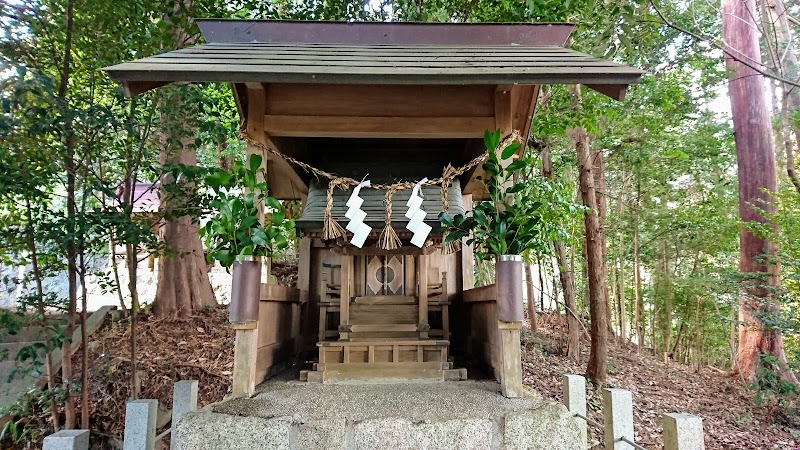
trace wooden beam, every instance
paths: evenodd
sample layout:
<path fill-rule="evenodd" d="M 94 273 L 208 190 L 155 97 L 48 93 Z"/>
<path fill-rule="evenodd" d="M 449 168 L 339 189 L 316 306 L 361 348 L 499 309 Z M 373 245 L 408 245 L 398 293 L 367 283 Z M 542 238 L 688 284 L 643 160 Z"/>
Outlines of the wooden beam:
<path fill-rule="evenodd" d="M 132 97 L 137 95 L 148 91 L 154 89 L 164 86 L 172 82 L 166 81 L 126 81 L 122 83 L 123 92 L 126 97 Z"/>
<path fill-rule="evenodd" d="M 495 117 L 373 117 L 351 116 L 304 116 L 270 115 L 266 117 L 265 131 L 268 135 L 275 136 L 300 137 L 380 138 L 473 138 L 482 137 L 485 131 L 494 127 Z"/>
<path fill-rule="evenodd" d="M 461 291 L 463 292 L 473 288 L 475 283 L 474 280 L 474 252 L 472 244 L 467 244 L 466 240 L 462 240 L 460 258 L 461 256 L 461 262 L 462 284 Z M 462 196 L 465 211 L 471 211 L 473 207 L 472 195 L 468 194 Z"/>
<path fill-rule="evenodd" d="M 514 86 L 498 86 L 495 99 L 495 115 L 497 128 L 501 128 L 503 139 L 515 131 L 519 131 L 523 144 L 527 143 L 533 115 L 538 97 L 539 85 L 516 85 Z M 462 192 L 466 194 L 472 194 L 476 200 L 484 199 L 487 195 L 481 188 L 481 184 L 476 178 L 486 176 L 481 166 L 477 166 L 469 175 L 468 181 L 464 185 Z M 525 150 L 523 145 L 520 151 Z"/>
<path fill-rule="evenodd" d="M 522 397 L 524 393 L 522 382 L 521 352 L 520 347 L 520 338 L 521 322 L 510 322 L 498 321 L 498 327 L 500 335 L 501 377 L 500 378 L 502 395 L 508 398 L 515 398 Z"/>
<path fill-rule="evenodd" d="M 236 332 L 234 348 L 234 360 L 232 394 L 234 398 L 249 397 L 253 395 L 255 391 L 256 365 L 257 358 L 258 332 L 257 326 L 249 329 L 237 329 Z"/>
<path fill-rule="evenodd" d="M 363 85 L 295 84 L 275 83 L 267 86 L 267 115 L 313 116 L 401 117 L 488 117 L 493 115 L 493 102 L 495 87 L 491 85 L 451 86 L 416 85 Z"/>
<path fill-rule="evenodd" d="M 495 92 L 494 105 L 495 126 L 493 130 L 500 129 L 503 137 L 510 135 L 514 131 L 512 121 L 513 114 L 512 91 L 512 86 L 498 86 Z"/>
<path fill-rule="evenodd" d="M 418 291 L 419 313 L 419 325 L 423 326 L 419 332 L 419 339 L 428 339 L 429 335 L 427 330 L 428 322 L 428 264 L 429 266 L 428 256 L 424 255 L 420 255 L 417 259 L 417 277 Z"/>
<path fill-rule="evenodd" d="M 596 91 L 618 101 L 623 101 L 625 97 L 627 90 L 628 86 L 623 84 L 587 84 L 586 86 L 591 89 Z"/>
<path fill-rule="evenodd" d="M 308 187 L 291 165 L 282 158 L 269 155 L 253 145 L 247 144 L 247 154 L 258 153 L 264 157 L 263 164 L 266 164 L 268 181 L 269 195 L 282 200 L 304 199 L 308 192 Z M 248 136 L 257 142 L 280 150 L 265 131 L 266 91 L 263 85 L 259 83 L 247 83 L 248 101 L 247 105 L 248 113 L 246 119 Z"/>
<path fill-rule="evenodd" d="M 341 286 L 340 295 L 340 340 L 349 340 L 349 332 L 342 330 L 349 326 L 350 322 L 350 302 L 352 294 L 351 289 L 351 281 L 353 269 L 353 257 L 348 255 L 342 255 L 341 258 L 340 281 Z"/>

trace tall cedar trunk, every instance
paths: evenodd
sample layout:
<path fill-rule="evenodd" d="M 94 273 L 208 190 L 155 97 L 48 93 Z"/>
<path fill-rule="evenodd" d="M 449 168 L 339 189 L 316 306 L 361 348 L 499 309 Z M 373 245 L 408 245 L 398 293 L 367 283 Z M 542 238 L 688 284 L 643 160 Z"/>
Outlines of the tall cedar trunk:
<path fill-rule="evenodd" d="M 671 283 L 671 279 L 669 271 L 669 261 L 667 251 L 667 245 L 665 242 L 663 245 L 662 277 L 661 282 L 662 283 L 661 290 L 663 295 L 664 305 L 662 317 L 663 319 L 662 327 L 663 337 L 663 359 L 665 364 L 668 363 L 669 355 L 671 351 L 672 314 L 673 304 L 672 298 L 673 294 Z"/>
<path fill-rule="evenodd" d="M 65 139 L 65 152 L 64 163 L 66 174 L 66 189 L 67 221 L 68 235 L 66 241 L 65 255 L 67 262 L 68 295 L 67 324 L 64 330 L 65 338 L 62 345 L 62 381 L 65 387 L 65 429 L 72 429 L 76 428 L 75 394 L 72 385 L 73 369 L 71 360 L 72 350 L 71 338 L 76 326 L 77 304 L 77 277 L 78 273 L 77 262 L 78 255 L 76 241 L 76 184 L 75 149 L 76 143 L 72 131 L 72 123 L 66 122 L 64 131 Z M 65 42 L 58 94 L 58 98 L 64 102 L 67 98 L 67 90 L 71 73 L 71 57 L 74 11 L 74 0 L 67 1 L 65 15 Z"/>
<path fill-rule="evenodd" d="M 592 173 L 594 180 L 596 202 L 598 213 L 599 232 L 598 236 L 599 244 L 601 248 L 603 265 L 603 284 L 606 285 L 607 281 L 606 263 L 607 259 L 607 246 L 605 228 L 605 223 L 607 215 L 607 207 L 606 192 L 607 186 L 605 174 L 604 156 L 602 150 L 591 151 L 591 156 L 593 164 L 593 169 Z M 606 325 L 609 336 L 614 336 L 615 332 L 612 320 L 612 310 L 609 295 L 606 287 L 605 292 Z"/>
<path fill-rule="evenodd" d="M 792 37 L 791 28 L 789 24 L 788 14 L 783 0 L 773 0 L 769 2 L 762 0 L 761 5 L 763 10 L 762 14 L 768 24 L 765 28 L 765 32 L 774 31 L 774 40 L 776 44 L 774 51 L 769 52 L 774 67 L 782 67 L 783 76 L 793 79 L 797 77 L 800 67 Z M 797 172 L 795 166 L 794 149 L 791 140 L 789 117 L 800 110 L 800 93 L 797 88 L 784 84 L 782 91 L 782 98 L 780 102 L 781 112 L 781 131 L 786 157 L 786 174 L 799 194 L 800 192 L 800 176 Z M 794 132 L 797 145 L 800 145 L 800 129 L 795 127 Z M 770 41 L 772 36 L 765 40 Z"/>
<path fill-rule="evenodd" d="M 199 237 L 199 226 L 186 215 L 174 220 L 166 221 L 163 228 L 163 241 L 177 251 L 177 254 L 159 257 L 159 271 L 156 295 L 153 302 L 153 313 L 160 318 L 188 318 L 194 312 L 217 304 L 209 279 L 204 250 Z M 177 131 L 165 141 L 161 149 L 160 160 L 162 164 L 174 164 L 197 165 L 196 149 L 191 145 L 195 139 L 180 136 L 181 132 Z M 176 27 L 175 32 L 176 47 L 181 47 L 194 42 L 194 37 L 189 35 L 185 28 Z M 187 128 L 183 117 L 165 117 L 164 121 L 172 121 L 166 129 L 180 130 Z M 188 13 L 192 7 L 192 0 L 174 0 L 174 8 L 175 12 Z M 176 111 L 187 111 L 186 99 L 177 96 L 173 105 Z M 164 201 L 160 207 L 167 209 L 171 206 L 169 201 Z M 161 184 L 175 181 L 165 177 Z"/>
<path fill-rule="evenodd" d="M 526 291 L 528 302 L 528 318 L 531 331 L 535 333 L 538 332 L 538 319 L 536 309 L 535 294 L 533 286 L 532 265 L 527 263 L 525 267 L 526 273 L 525 272 L 526 282 Z"/>
<path fill-rule="evenodd" d="M 159 269 L 156 294 L 153 304 L 153 313 L 160 318 L 188 318 L 194 312 L 217 304 L 209 279 L 206 261 L 199 235 L 199 227 L 188 215 L 170 221 L 166 221 L 163 228 L 163 241 L 173 247 L 176 253 L 159 258 Z M 161 156 L 162 160 L 168 164 L 196 165 L 196 151 L 189 148 L 179 149 L 176 155 L 171 155 L 167 145 L 163 147 Z M 170 202 L 168 199 L 161 204 L 162 208 L 170 208 Z M 168 183 L 173 181 L 165 179 L 162 183 Z"/>
<path fill-rule="evenodd" d="M 580 345 L 579 324 L 577 314 L 577 308 L 574 287 L 574 273 L 567 259 L 566 248 L 565 243 L 558 241 L 553 242 L 557 260 L 559 272 L 559 277 L 564 298 L 565 310 L 565 314 L 567 322 L 567 357 L 571 359 L 575 362 L 579 362 L 580 358 Z M 544 147 L 540 154 L 542 162 L 542 175 L 551 181 L 554 177 L 552 166 L 552 158 L 549 148 Z"/>
<path fill-rule="evenodd" d="M 594 182 L 593 169 L 594 165 L 589 146 L 589 135 L 583 127 L 577 127 L 570 131 L 576 147 L 579 167 L 579 182 L 582 201 L 589 211 L 584 217 L 585 226 L 589 300 L 591 348 L 586 372 L 586 376 L 598 385 L 606 381 L 607 341 L 608 325 L 607 321 L 608 297 L 605 282 L 605 274 L 602 245 L 602 234 Z M 579 107 L 580 107 L 579 87 L 571 89 Z"/>
<path fill-rule="evenodd" d="M 640 253 L 639 240 L 639 218 L 641 203 L 640 192 L 641 194 L 641 183 L 639 171 L 637 169 L 637 190 L 636 205 L 634 213 L 633 245 L 634 261 L 634 288 L 635 306 L 634 326 L 636 331 L 637 341 L 637 353 L 640 353 L 644 346 L 644 304 L 642 294 Z"/>
<path fill-rule="evenodd" d="M 739 185 L 739 215 L 743 222 L 757 222 L 774 226 L 755 210 L 754 205 L 771 213 L 775 211 L 772 196 L 764 191 L 773 192 L 777 190 L 776 169 L 770 122 L 764 95 L 763 77 L 753 70 L 739 63 L 737 59 L 751 61 L 756 64 L 761 62 L 758 32 L 753 13 L 756 9 L 755 0 L 722 0 L 723 40 L 732 57 L 726 54 L 726 64 L 730 73 L 729 88 L 737 154 Z M 777 266 L 763 259 L 765 255 L 773 255 L 776 251 L 776 245 L 764 238 L 756 236 L 745 227 L 740 228 L 740 272 L 754 277 L 744 287 L 740 300 L 739 317 L 740 323 L 737 362 L 740 373 L 746 380 L 753 380 L 760 364 L 760 353 L 767 353 L 777 357 L 783 367 L 784 377 L 797 381 L 787 368 L 781 334 L 775 330 L 764 328 L 757 315 L 775 313 L 778 307 L 771 299 L 771 288 L 777 284 Z"/>
<path fill-rule="evenodd" d="M 627 329 L 626 318 L 627 314 L 626 307 L 625 288 L 624 267 L 624 230 L 621 225 L 617 228 L 618 238 L 617 261 L 616 277 L 617 285 L 617 313 L 619 332 L 619 337 L 623 342 L 627 341 Z M 617 214 L 621 219 L 624 209 L 624 183 L 617 204 Z"/>

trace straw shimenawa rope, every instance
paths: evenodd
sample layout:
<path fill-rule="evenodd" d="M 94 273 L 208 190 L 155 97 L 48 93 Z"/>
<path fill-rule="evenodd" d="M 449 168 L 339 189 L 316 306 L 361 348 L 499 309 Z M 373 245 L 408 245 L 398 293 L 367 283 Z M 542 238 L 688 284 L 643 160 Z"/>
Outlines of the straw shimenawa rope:
<path fill-rule="evenodd" d="M 272 147 L 257 141 L 248 136 L 244 126 L 238 136 L 244 141 L 265 153 L 269 153 L 298 166 L 307 172 L 314 174 L 318 178 L 325 178 L 330 180 L 327 190 L 327 200 L 323 228 L 323 239 L 330 240 L 337 239 L 345 235 L 345 231 L 332 216 L 334 190 L 338 188 L 345 190 L 352 186 L 358 185 L 360 181 L 347 177 L 341 177 L 314 167 L 283 153 Z M 380 247 L 384 249 L 396 249 L 401 245 L 401 241 L 391 226 L 391 217 L 392 197 L 396 192 L 413 188 L 417 183 L 404 181 L 391 184 L 372 184 L 369 188 L 387 191 L 384 202 L 386 207 L 385 227 L 380 236 L 379 241 Z M 477 156 L 462 166 L 455 168 L 448 164 L 441 177 L 428 180 L 423 186 L 430 186 L 441 185 L 443 209 L 445 212 L 449 207 L 449 202 L 447 196 L 447 191 L 453 179 L 462 175 L 484 161 L 487 157 L 487 152 Z M 516 130 L 501 143 L 500 147 L 504 148 L 514 142 L 521 142 L 520 132 Z"/>
<path fill-rule="evenodd" d="M 400 188 L 397 186 L 390 186 L 386 191 L 384 200 L 385 208 L 385 225 L 379 237 L 378 242 L 379 248 L 387 250 L 393 250 L 402 246 L 402 243 L 391 224 L 392 208 L 392 200 L 393 196 Z"/>

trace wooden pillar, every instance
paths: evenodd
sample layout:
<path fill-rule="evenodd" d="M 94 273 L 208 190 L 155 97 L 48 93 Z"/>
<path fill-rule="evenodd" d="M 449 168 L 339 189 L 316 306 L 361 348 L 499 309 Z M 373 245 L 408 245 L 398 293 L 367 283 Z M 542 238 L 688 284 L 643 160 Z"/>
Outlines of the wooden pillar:
<path fill-rule="evenodd" d="M 350 321 L 349 318 L 349 309 L 351 297 L 351 283 L 353 268 L 353 255 L 342 255 L 341 256 L 341 263 L 340 282 L 341 286 L 340 303 L 340 323 L 339 328 L 340 336 L 340 340 L 346 341 L 349 340 Z"/>
<path fill-rule="evenodd" d="M 472 245 L 466 245 L 466 239 L 463 239 L 461 246 L 461 266 L 462 284 L 461 291 L 469 290 L 475 287 L 474 272 L 474 253 Z M 466 211 L 471 211 L 473 202 L 472 199 L 472 194 L 462 195 L 463 204 Z"/>
<path fill-rule="evenodd" d="M 232 325 L 235 330 L 234 363 L 233 373 L 232 394 L 234 398 L 252 396 L 255 390 L 256 366 L 258 338 L 258 321 L 251 321 L 242 323 L 236 323 Z M 264 143 L 266 137 L 264 133 L 264 119 L 266 108 L 266 95 L 263 86 L 259 83 L 248 83 L 248 111 L 247 134 L 255 141 Z M 262 163 L 266 168 L 266 156 L 255 146 L 247 143 L 246 152 L 247 159 L 252 154 L 260 154 L 263 158 Z M 266 268 L 262 267 L 262 278 L 265 272 L 268 280 L 270 279 L 270 266 L 267 258 Z M 263 205 L 259 205 L 259 219 L 262 223 L 264 219 L 264 212 Z"/>
<path fill-rule="evenodd" d="M 310 294 L 310 275 L 311 253 L 311 238 L 307 237 L 300 237 L 298 244 L 298 271 L 297 286 L 299 293 L 300 328 L 295 344 L 296 353 L 301 353 L 306 346 L 311 344 L 309 338 L 313 336 L 314 328 L 309 300 Z"/>
<path fill-rule="evenodd" d="M 498 327 L 500 335 L 501 374 L 500 378 L 502 394 L 508 398 L 515 398 L 523 396 L 521 356 L 520 343 L 520 330 L 522 326 L 522 322 L 510 322 L 498 321 Z"/>
<path fill-rule="evenodd" d="M 257 321 L 238 323 L 232 325 L 236 332 L 234 354 L 233 380 L 232 391 L 233 398 L 248 397 L 253 395 L 255 391 L 256 366 L 258 337 Z"/>
<path fill-rule="evenodd" d="M 418 304 L 419 308 L 418 319 L 418 330 L 420 339 L 429 339 L 428 308 L 428 256 L 424 254 L 418 255 L 418 277 Z"/>

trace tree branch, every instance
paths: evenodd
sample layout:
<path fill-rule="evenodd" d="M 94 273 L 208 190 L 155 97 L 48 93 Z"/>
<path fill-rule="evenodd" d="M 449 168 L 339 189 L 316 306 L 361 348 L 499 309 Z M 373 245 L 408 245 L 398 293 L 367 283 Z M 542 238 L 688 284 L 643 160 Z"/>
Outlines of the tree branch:
<path fill-rule="evenodd" d="M 767 71 L 750 62 L 746 61 L 735 55 L 724 46 L 717 43 L 696 33 L 681 27 L 667 20 L 661 11 L 655 4 L 653 0 L 649 2 L 664 25 L 677 31 L 687 35 L 697 40 L 706 42 L 713 47 L 721 50 L 724 54 L 743 65 L 757 72 L 765 77 L 776 80 L 789 85 L 800 88 L 800 82 L 791 80 Z"/>

